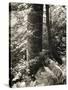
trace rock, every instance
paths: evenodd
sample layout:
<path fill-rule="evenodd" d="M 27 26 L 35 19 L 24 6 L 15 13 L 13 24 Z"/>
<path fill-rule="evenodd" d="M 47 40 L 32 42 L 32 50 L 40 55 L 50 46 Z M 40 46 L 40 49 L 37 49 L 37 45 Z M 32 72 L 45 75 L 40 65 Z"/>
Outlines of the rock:
<path fill-rule="evenodd" d="M 26 86 L 25 82 L 20 82 L 19 85 L 20 88 L 25 87 L 26 87 Z"/>
<path fill-rule="evenodd" d="M 40 85 L 44 86 L 48 85 L 52 85 L 56 84 L 57 80 L 57 78 L 51 70 L 47 67 L 45 67 L 44 70 L 42 69 L 39 70 L 36 75 L 36 86 L 40 86 Z"/>
<path fill-rule="evenodd" d="M 26 87 L 26 86 L 25 82 L 18 82 L 11 87 L 13 88 L 19 88 Z"/>

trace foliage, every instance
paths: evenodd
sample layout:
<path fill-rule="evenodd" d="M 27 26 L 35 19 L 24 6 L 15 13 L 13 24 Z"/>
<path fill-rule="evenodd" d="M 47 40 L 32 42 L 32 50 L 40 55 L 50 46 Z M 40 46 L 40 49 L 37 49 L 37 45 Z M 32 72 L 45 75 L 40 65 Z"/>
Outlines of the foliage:
<path fill-rule="evenodd" d="M 10 20 L 11 18 L 9 25 L 10 29 L 9 33 L 11 34 L 9 38 L 10 38 L 11 58 L 11 73 L 13 77 L 12 79 L 13 85 L 13 87 L 18 87 L 33 86 L 37 86 L 52 85 L 61 83 L 64 84 L 64 82 L 62 81 L 66 79 L 65 63 L 66 47 L 66 8 L 63 6 L 58 6 L 50 5 L 50 24 L 51 34 L 52 40 L 60 55 L 63 60 L 64 57 L 64 62 L 62 66 L 59 66 L 56 61 L 51 60 L 48 56 L 49 55 L 48 48 L 48 34 L 46 26 L 46 11 L 44 11 L 43 16 L 43 22 L 42 43 L 42 52 L 36 57 L 29 61 L 29 63 L 28 63 L 27 58 L 26 51 L 27 53 L 27 39 L 29 34 L 32 34 L 32 32 L 28 32 L 27 27 L 28 22 L 27 21 L 28 14 L 32 9 L 31 4 L 17 3 L 11 3 L 10 8 Z M 63 78 L 63 80 L 61 80 L 59 80 L 59 77 Z M 30 72 L 31 69 L 31 75 L 28 75 Z M 34 77 L 31 77 L 32 74 L 34 74 Z M 29 64 L 30 64 L 30 66 L 28 69 L 28 64 Z M 35 81 L 33 81 L 33 80 L 35 76 Z M 55 67 L 55 71 L 54 69 Z"/>

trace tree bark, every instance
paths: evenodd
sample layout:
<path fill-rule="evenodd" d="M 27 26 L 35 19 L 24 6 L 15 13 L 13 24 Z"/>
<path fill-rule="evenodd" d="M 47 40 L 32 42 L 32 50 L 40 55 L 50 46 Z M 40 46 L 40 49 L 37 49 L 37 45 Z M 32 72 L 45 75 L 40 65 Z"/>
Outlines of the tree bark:
<path fill-rule="evenodd" d="M 49 47 L 50 55 L 53 56 L 53 57 L 61 66 L 62 62 L 62 61 L 57 51 L 57 49 L 54 44 L 52 40 L 51 33 L 50 26 L 49 13 L 49 5 L 46 5 L 46 22 L 48 34 Z"/>
<path fill-rule="evenodd" d="M 49 17 L 49 5 L 46 5 L 46 24 L 48 33 L 48 37 L 49 47 L 50 53 L 51 51 L 51 44 L 52 42 L 51 37 L 50 24 L 49 20 L 50 22 Z"/>
<path fill-rule="evenodd" d="M 27 29 L 29 34 L 28 39 L 28 60 L 32 59 L 33 58 L 38 55 L 38 54 L 42 49 L 42 31 L 43 17 L 43 5 L 42 4 L 38 4 L 37 6 L 37 4 L 33 4 L 31 8 L 31 10 L 28 15 L 28 22 Z"/>

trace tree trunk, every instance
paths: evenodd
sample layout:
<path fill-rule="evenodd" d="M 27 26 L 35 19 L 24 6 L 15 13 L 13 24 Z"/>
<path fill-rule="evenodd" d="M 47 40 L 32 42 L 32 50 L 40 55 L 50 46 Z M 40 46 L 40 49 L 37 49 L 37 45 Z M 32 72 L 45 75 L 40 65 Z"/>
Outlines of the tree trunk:
<path fill-rule="evenodd" d="M 48 34 L 48 39 L 50 45 L 51 43 L 51 33 L 50 28 L 49 15 L 49 5 L 46 5 L 46 22 Z"/>
<path fill-rule="evenodd" d="M 46 22 L 48 34 L 49 47 L 50 55 L 53 56 L 53 57 L 61 66 L 62 62 L 62 61 L 57 51 L 57 49 L 54 44 L 52 40 L 51 33 L 50 26 L 49 13 L 49 5 L 46 5 Z"/>
<path fill-rule="evenodd" d="M 38 55 L 38 54 L 42 49 L 42 31 L 43 17 L 43 5 L 42 4 L 38 4 L 37 6 L 37 4 L 33 4 L 31 8 L 31 10 L 28 15 L 28 22 L 27 29 L 29 34 L 28 39 L 28 60 L 32 59 L 33 58 Z"/>

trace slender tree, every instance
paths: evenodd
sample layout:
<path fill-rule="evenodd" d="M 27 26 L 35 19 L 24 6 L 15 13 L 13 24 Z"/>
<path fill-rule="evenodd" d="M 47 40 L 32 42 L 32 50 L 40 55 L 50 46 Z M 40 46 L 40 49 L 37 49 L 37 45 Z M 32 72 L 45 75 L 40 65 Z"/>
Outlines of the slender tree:
<path fill-rule="evenodd" d="M 57 49 L 54 44 L 52 40 L 51 33 L 50 26 L 49 13 L 49 5 L 46 5 L 46 22 L 48 34 L 49 47 L 50 54 L 51 54 L 56 61 L 60 64 L 62 64 L 62 61 L 57 51 Z"/>

